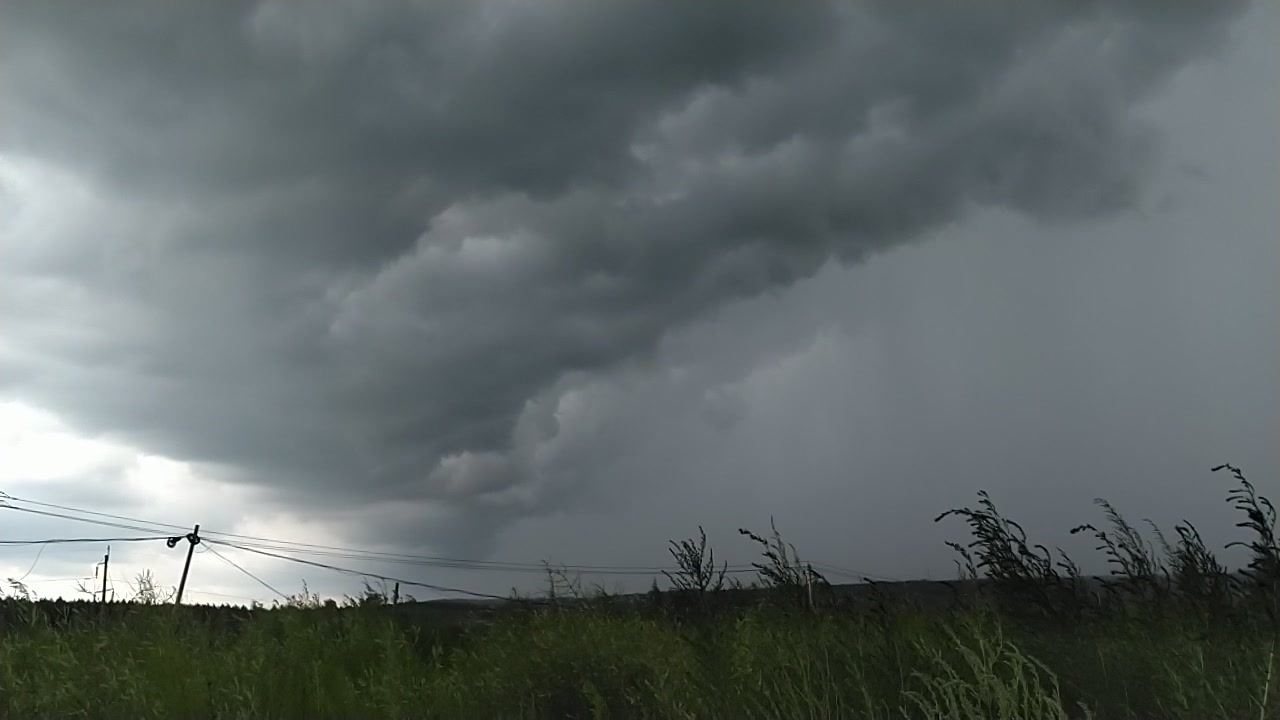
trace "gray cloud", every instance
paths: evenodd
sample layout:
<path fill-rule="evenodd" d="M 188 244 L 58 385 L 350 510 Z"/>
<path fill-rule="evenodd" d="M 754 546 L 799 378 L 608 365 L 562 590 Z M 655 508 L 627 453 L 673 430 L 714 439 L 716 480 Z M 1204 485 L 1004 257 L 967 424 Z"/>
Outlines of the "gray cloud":
<path fill-rule="evenodd" d="M 670 362 L 659 343 L 731 303 L 788 287 L 832 261 L 856 264 L 990 205 L 1056 224 L 1096 218 L 1137 206 L 1158 157 L 1158 133 L 1132 109 L 1173 74 L 1220 43 L 1233 3 L 1021 3 L 1017 9 L 890 3 L 841 4 L 479 3 L 94 5 L 11 2 L 0 9 L 0 152 L 37 183 L 5 193 L 5 207 L 19 206 L 0 271 L 0 390 L 152 451 L 217 467 L 230 479 L 266 487 L 302 508 L 396 499 L 455 509 L 435 543 L 480 543 L 520 517 L 564 507 L 617 461 L 636 427 L 621 422 L 626 373 Z M 715 365 L 662 397 L 685 403 L 757 366 L 766 343 L 753 355 Z M 735 422 L 734 400 L 713 393 L 700 408 L 724 428 Z M 56 205 L 42 210 L 29 198 L 65 184 Z M 671 407 L 655 400 L 647 416 L 658 424 Z"/>

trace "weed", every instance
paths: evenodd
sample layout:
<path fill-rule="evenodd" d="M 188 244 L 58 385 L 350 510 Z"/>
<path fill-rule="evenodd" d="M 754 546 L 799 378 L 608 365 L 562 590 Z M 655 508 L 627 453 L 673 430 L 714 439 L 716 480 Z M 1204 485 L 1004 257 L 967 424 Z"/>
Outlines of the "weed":
<path fill-rule="evenodd" d="M 772 517 L 770 518 L 771 534 L 767 539 L 746 529 L 739 529 L 739 534 L 745 536 L 762 547 L 763 562 L 753 562 L 752 566 L 757 570 L 761 584 L 776 595 L 799 604 L 813 611 L 821 598 L 820 593 L 829 587 L 827 580 L 809 564 L 802 562 L 794 546 L 784 542 Z"/>

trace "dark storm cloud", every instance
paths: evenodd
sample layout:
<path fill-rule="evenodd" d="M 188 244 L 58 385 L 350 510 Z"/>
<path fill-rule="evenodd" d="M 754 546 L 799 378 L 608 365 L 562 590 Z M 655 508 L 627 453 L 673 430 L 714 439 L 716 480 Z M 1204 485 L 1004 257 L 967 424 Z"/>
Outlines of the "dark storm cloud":
<path fill-rule="evenodd" d="M 731 300 L 754 296 L 812 275 L 831 258 L 854 263 L 985 205 L 1003 206 L 1054 223 L 1090 218 L 1128 208 L 1140 197 L 1158 142 L 1131 108 L 1174 72 L 1216 45 L 1234 3 L 1019 3 L 1017 7 L 947 3 L 271 3 L 89 4 L 10 2 L 0 7 L 0 151 L 27 177 L 52 177 L 0 196 L 0 207 L 21 206 L 0 264 L 0 385 L 4 393 L 57 411 L 87 430 L 118 436 L 154 452 L 222 466 L 235 477 L 314 505 L 385 498 L 429 499 L 471 510 L 456 527 L 481 535 L 513 518 L 559 504 L 608 463 L 593 412 L 575 406 L 575 386 L 652 358 L 661 337 Z M 30 198 L 61 182 L 75 189 L 75 201 L 41 211 Z M 732 405 L 707 410 L 732 423 Z"/>

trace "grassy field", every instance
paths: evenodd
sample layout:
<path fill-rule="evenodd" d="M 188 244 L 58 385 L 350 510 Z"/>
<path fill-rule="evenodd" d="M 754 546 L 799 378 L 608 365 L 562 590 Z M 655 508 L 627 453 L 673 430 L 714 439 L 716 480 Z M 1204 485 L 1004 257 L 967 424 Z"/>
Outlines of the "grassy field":
<path fill-rule="evenodd" d="M 1280 719 L 1280 549 L 1276 546 L 1274 508 L 1232 467 L 1239 486 L 1228 498 L 1240 511 L 1251 562 L 1245 573 L 1227 573 L 1189 524 L 1151 544 L 1105 503 L 1106 528 L 1085 527 L 1117 570 L 1103 585 L 1080 577 L 1071 560 L 1033 544 L 983 496 L 977 506 L 944 514 L 968 522 L 973 542 L 956 545 L 966 575 L 991 578 L 984 584 L 967 583 L 950 608 L 926 607 L 876 592 L 853 598 L 836 593 L 777 536 L 763 537 L 755 591 L 732 587 L 716 572 L 704 539 L 673 543 L 675 591 L 628 598 L 593 596 L 526 602 L 445 617 L 380 605 L 375 598 L 331 608 L 303 595 L 286 605 L 236 614 L 200 613 L 198 608 L 123 604 L 102 615 L 8 598 L 0 615 L 0 714 L 7 718 L 79 717 L 216 718 L 1117 718 Z"/>

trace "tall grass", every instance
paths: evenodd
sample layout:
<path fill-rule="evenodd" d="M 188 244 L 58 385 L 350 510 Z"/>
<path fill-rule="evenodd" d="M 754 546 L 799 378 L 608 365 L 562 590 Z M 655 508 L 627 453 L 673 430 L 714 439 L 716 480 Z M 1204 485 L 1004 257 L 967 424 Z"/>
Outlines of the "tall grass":
<path fill-rule="evenodd" d="M 120 602 L 103 613 L 39 604 L 12 594 L 0 603 L 0 716 L 19 718 L 177 717 L 234 718 L 830 718 L 976 720 L 980 718 L 1258 720 L 1280 717 L 1280 660 L 1277 656 L 1275 514 L 1270 503 L 1233 467 L 1238 486 L 1227 499 L 1243 514 L 1250 560 L 1245 573 L 1228 573 L 1190 524 L 1178 525 L 1172 543 L 1154 525 L 1152 541 L 1101 500 L 1106 527 L 1076 527 L 1094 536 L 1114 571 L 1103 583 L 1091 583 L 1065 555 L 1032 542 L 1019 524 L 1002 517 L 989 497 L 980 494 L 978 505 L 942 514 L 967 521 L 973 540 L 953 545 L 961 556 L 963 601 L 942 609 L 895 601 L 886 594 L 852 598 L 827 584 L 774 529 L 770 537 L 742 531 L 762 551 L 756 580 L 747 586 L 726 580 L 703 536 L 670 545 L 679 569 L 668 578 L 673 590 L 630 599 L 559 585 L 555 602 L 521 603 L 465 621 L 437 619 L 393 605 L 375 588 L 339 607 L 305 591 L 287 602 L 227 617 L 169 605 Z M 140 583 L 151 602 L 164 596 L 152 585 Z"/>

